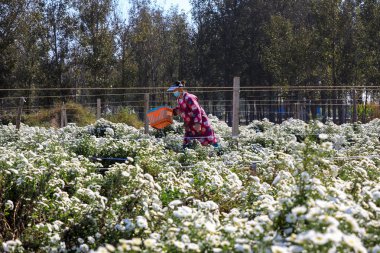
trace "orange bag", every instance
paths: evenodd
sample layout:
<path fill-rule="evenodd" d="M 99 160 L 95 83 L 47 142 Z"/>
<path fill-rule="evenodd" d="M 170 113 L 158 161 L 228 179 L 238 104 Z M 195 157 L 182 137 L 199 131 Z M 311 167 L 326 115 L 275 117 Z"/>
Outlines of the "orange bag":
<path fill-rule="evenodd" d="M 150 125 L 154 128 L 158 129 L 162 129 L 169 125 L 173 123 L 173 111 L 170 107 L 162 106 L 160 107 L 154 108 L 149 111 L 147 115 L 149 122 Z"/>

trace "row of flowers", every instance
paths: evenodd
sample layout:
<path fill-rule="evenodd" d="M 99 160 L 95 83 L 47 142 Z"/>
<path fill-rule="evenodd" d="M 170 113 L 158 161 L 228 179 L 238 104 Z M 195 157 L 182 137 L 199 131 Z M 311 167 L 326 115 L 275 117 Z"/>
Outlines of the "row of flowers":
<path fill-rule="evenodd" d="M 182 126 L 177 122 L 169 129 L 145 136 L 141 130 L 122 124 L 115 124 L 102 120 L 88 127 L 67 126 L 61 129 L 51 129 L 22 126 L 19 132 L 11 125 L 0 127 L 0 251 L 11 252 L 253 252 L 380 252 L 380 119 L 366 124 L 347 124 L 339 126 L 332 123 L 304 122 L 291 119 L 277 125 L 266 121 L 254 121 L 250 125 L 241 127 L 238 141 L 229 137 L 231 128 L 214 117 L 210 117 L 224 151 L 222 155 L 211 147 L 202 147 L 196 143 L 192 149 L 182 150 Z"/>

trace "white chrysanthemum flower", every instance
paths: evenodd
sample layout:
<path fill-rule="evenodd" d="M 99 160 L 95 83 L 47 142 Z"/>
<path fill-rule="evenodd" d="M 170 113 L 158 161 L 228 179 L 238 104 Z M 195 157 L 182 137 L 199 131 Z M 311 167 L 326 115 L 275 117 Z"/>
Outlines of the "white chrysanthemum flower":
<path fill-rule="evenodd" d="M 14 252 L 18 246 L 21 246 L 22 244 L 20 240 L 16 239 L 17 240 L 10 240 L 2 243 L 3 249 L 6 252 Z"/>
<path fill-rule="evenodd" d="M 185 249 L 185 244 L 183 242 L 179 241 L 174 241 L 174 243 L 173 243 L 175 247 L 177 247 L 180 251 L 181 249 L 181 251 Z"/>
<path fill-rule="evenodd" d="M 208 201 L 203 203 L 205 204 L 204 208 L 210 210 L 215 210 L 219 209 L 218 203 L 217 205 L 214 201 Z"/>
<path fill-rule="evenodd" d="M 319 207 L 323 209 L 325 209 L 332 208 L 333 206 L 333 204 L 327 201 L 319 199 L 317 199 L 316 201 L 315 199 L 315 204 Z"/>
<path fill-rule="evenodd" d="M 14 209 L 14 205 L 12 201 L 11 200 L 7 200 L 5 204 L 5 210 L 13 210 Z"/>
<path fill-rule="evenodd" d="M 180 200 L 173 200 L 175 201 L 171 201 L 168 205 L 170 208 L 174 208 L 174 207 L 182 204 L 183 202 Z"/>
<path fill-rule="evenodd" d="M 341 232 L 337 226 L 333 225 L 331 226 L 329 226 L 326 230 L 326 236 L 328 239 L 329 240 L 335 243 L 339 243 L 341 242 L 343 237 L 343 233 Z"/>
<path fill-rule="evenodd" d="M 144 246 L 149 249 L 155 247 L 157 242 L 155 239 L 150 238 L 145 240 L 144 241 Z"/>
<path fill-rule="evenodd" d="M 297 220 L 297 216 L 292 213 L 290 213 L 286 215 L 286 222 L 291 223 L 295 223 Z"/>
<path fill-rule="evenodd" d="M 124 230 L 129 232 L 130 231 L 134 230 L 135 226 L 131 220 L 129 219 L 123 219 L 122 222 L 123 226 L 122 227 L 123 232 Z"/>
<path fill-rule="evenodd" d="M 304 206 L 296 206 L 298 207 L 295 207 L 292 209 L 292 213 L 297 216 L 303 214 L 307 212 L 307 208 Z"/>
<path fill-rule="evenodd" d="M 145 175 L 144 173 L 144 178 L 151 182 L 154 182 L 154 180 L 152 176 L 150 174 L 146 173 Z"/>
<path fill-rule="evenodd" d="M 327 243 L 328 243 L 328 237 L 325 235 L 321 233 L 317 232 L 318 233 L 315 233 L 314 237 L 311 238 L 311 241 L 315 244 L 319 245 L 323 245 Z"/>
<path fill-rule="evenodd" d="M 380 191 L 374 191 L 372 194 L 372 199 L 375 201 L 373 202 L 377 202 L 380 198 Z"/>
<path fill-rule="evenodd" d="M 361 241 L 357 236 L 353 235 L 343 235 L 343 241 L 356 252 L 367 252 L 363 246 Z"/>
<path fill-rule="evenodd" d="M 191 243 L 187 244 L 187 249 L 191 251 L 199 252 L 201 251 L 199 245 L 194 243 Z"/>
<path fill-rule="evenodd" d="M 148 226 L 147 219 L 145 217 L 141 216 L 137 216 L 136 219 L 136 223 L 137 227 L 142 228 L 148 228 Z"/>
<path fill-rule="evenodd" d="M 372 253 L 380 253 L 380 245 L 376 245 L 372 250 Z"/>
<path fill-rule="evenodd" d="M 301 178 L 305 183 L 306 181 L 306 183 L 310 181 L 310 176 L 308 172 L 305 171 L 301 173 Z"/>
<path fill-rule="evenodd" d="M 234 226 L 230 224 L 228 224 L 224 226 L 223 230 L 228 233 L 235 233 L 237 230 L 238 229 Z"/>
<path fill-rule="evenodd" d="M 344 218 L 346 222 L 350 225 L 352 230 L 355 232 L 360 232 L 361 230 L 358 223 L 351 215 L 347 214 L 341 214 L 336 217 L 340 218 Z"/>
<path fill-rule="evenodd" d="M 95 242 L 95 238 L 91 236 L 89 236 L 88 235 L 87 240 L 89 244 L 94 244 Z"/>
<path fill-rule="evenodd" d="M 340 223 L 339 222 L 338 220 L 331 216 L 325 215 L 323 215 L 319 217 L 320 220 L 326 223 L 330 224 L 330 226 L 338 227 Z"/>
<path fill-rule="evenodd" d="M 126 178 L 130 177 L 130 173 L 126 171 L 122 171 L 121 174 L 123 177 L 128 177 Z"/>
<path fill-rule="evenodd" d="M 252 251 L 249 245 L 247 244 L 241 244 L 237 243 L 234 245 L 234 249 L 238 252 L 252 252 Z"/>
<path fill-rule="evenodd" d="M 160 240 L 161 236 L 160 234 L 156 233 L 152 233 L 151 235 L 150 233 L 150 238 L 157 240 L 156 241 Z"/>
<path fill-rule="evenodd" d="M 311 241 L 314 236 L 315 238 L 316 232 L 313 230 L 307 230 L 309 231 L 301 232 L 303 233 L 297 235 L 295 239 L 296 242 L 299 243 L 303 243 L 309 241 Z"/>
<path fill-rule="evenodd" d="M 289 251 L 292 253 L 300 253 L 304 252 L 304 248 L 301 246 L 295 245 L 293 245 L 289 247 Z"/>
<path fill-rule="evenodd" d="M 60 234 L 54 234 L 50 239 L 50 241 L 54 244 L 60 241 L 61 239 L 59 235 Z"/>
<path fill-rule="evenodd" d="M 139 246 L 142 245 L 142 241 L 141 238 L 134 238 L 131 240 L 131 244 L 135 246 Z"/>
<path fill-rule="evenodd" d="M 183 234 L 181 237 L 181 241 L 185 243 L 190 243 L 191 242 L 190 238 L 187 234 Z"/>
<path fill-rule="evenodd" d="M 105 248 L 110 252 L 114 252 L 116 250 L 114 246 L 110 244 L 105 244 Z"/>
<path fill-rule="evenodd" d="M 86 244 L 81 244 L 79 248 L 80 252 L 85 252 L 85 253 L 89 252 L 89 246 Z"/>
<path fill-rule="evenodd" d="M 275 178 L 272 183 L 272 185 L 275 185 L 273 186 L 277 185 L 277 184 L 281 179 L 281 174 L 278 174 Z"/>
<path fill-rule="evenodd" d="M 271 249 L 272 253 L 290 253 L 289 249 L 285 247 L 273 245 L 272 247 L 271 245 Z"/>
<path fill-rule="evenodd" d="M 207 231 L 211 233 L 215 233 L 216 231 L 216 224 L 208 221 L 208 222 L 205 223 L 205 227 Z"/>
<path fill-rule="evenodd" d="M 265 230 L 264 229 L 261 225 L 258 224 L 254 226 L 253 230 L 254 234 L 259 235 L 263 234 Z"/>
<path fill-rule="evenodd" d="M 111 137 L 115 136 L 114 135 L 114 130 L 112 128 L 108 127 L 105 129 L 105 135 Z"/>
<path fill-rule="evenodd" d="M 369 207 L 372 207 L 370 208 L 376 212 L 380 212 L 380 208 L 376 206 L 376 204 L 371 201 L 369 202 L 368 203 Z"/>
<path fill-rule="evenodd" d="M 183 207 L 179 207 L 178 210 L 174 211 L 173 214 L 175 217 L 180 218 L 185 218 L 191 216 L 193 211 L 192 210 L 191 208 L 186 206 L 181 206 Z"/>

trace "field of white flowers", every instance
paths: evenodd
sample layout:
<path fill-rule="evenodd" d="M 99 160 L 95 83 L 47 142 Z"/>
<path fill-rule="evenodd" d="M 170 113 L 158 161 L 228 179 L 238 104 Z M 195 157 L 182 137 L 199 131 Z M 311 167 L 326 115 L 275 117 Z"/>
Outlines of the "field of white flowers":
<path fill-rule="evenodd" d="M 298 120 L 289 120 L 279 125 L 264 121 L 256 121 L 242 128 L 238 142 L 229 138 L 221 138 L 224 153 L 218 156 L 212 146 L 206 148 L 195 145 L 193 149 L 181 150 L 181 127 L 177 122 L 169 132 L 155 132 L 149 137 L 141 131 L 123 124 L 114 124 L 101 120 L 92 126 L 80 127 L 73 125 L 60 129 L 49 129 L 23 126 L 18 134 L 12 125 L 0 127 L 0 252 L 291 252 L 380 252 L 380 119 L 366 124 L 347 124 L 339 126 L 329 123 L 312 122 L 308 124 Z M 230 129 L 215 118 L 211 118 L 218 136 L 229 136 Z M 113 158 L 128 158 L 122 163 L 107 159 L 96 161 L 90 157 Z"/>

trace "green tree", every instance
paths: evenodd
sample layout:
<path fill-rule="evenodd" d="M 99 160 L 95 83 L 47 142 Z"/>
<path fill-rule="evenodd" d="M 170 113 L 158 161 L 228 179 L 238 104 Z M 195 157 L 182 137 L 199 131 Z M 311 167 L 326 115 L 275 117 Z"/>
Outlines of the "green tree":
<path fill-rule="evenodd" d="M 68 70 L 68 65 L 67 63 L 70 59 L 70 44 L 73 43 L 75 27 L 75 17 L 69 12 L 73 5 L 73 0 L 57 0 L 59 1 L 46 0 L 44 10 L 44 15 L 43 20 L 46 31 L 46 39 L 48 46 L 49 53 L 44 66 L 48 78 L 47 83 L 43 86 L 52 86 L 60 88 L 68 88 L 69 83 Z M 61 90 L 60 95 L 67 95 L 67 91 Z"/>
<path fill-rule="evenodd" d="M 167 27 L 166 52 L 165 63 L 165 72 L 162 81 L 165 82 L 169 82 L 180 79 L 191 80 L 194 78 L 192 74 L 194 70 L 194 53 L 193 49 L 192 36 L 193 32 L 188 23 L 186 14 L 182 13 L 178 13 L 178 9 L 171 9 L 166 17 L 168 26 Z"/>
<path fill-rule="evenodd" d="M 78 14 L 79 27 L 77 36 L 79 43 L 79 51 L 77 56 L 77 63 L 83 66 L 85 71 L 85 80 L 89 87 L 106 87 L 111 85 L 108 78 L 114 67 L 115 61 L 115 47 L 114 32 L 112 28 L 112 17 L 111 15 L 114 9 L 114 4 L 112 0 L 83 0 L 75 2 L 74 7 Z"/>
<path fill-rule="evenodd" d="M 132 35 L 131 36 L 131 44 L 135 63 L 136 61 L 138 67 L 137 82 L 140 85 L 145 85 L 151 87 L 158 86 L 158 82 L 161 81 L 162 64 L 166 54 L 165 50 L 166 48 L 166 22 L 162 10 L 153 8 L 147 3 L 138 3 L 132 7 L 130 17 L 130 22 Z"/>
<path fill-rule="evenodd" d="M 43 18 L 42 11 L 44 4 L 42 0 L 34 0 L 27 3 L 24 14 L 19 18 L 17 28 L 17 36 L 11 46 L 12 56 L 15 62 L 15 64 L 12 70 L 12 75 L 15 77 L 10 80 L 14 87 L 26 88 L 30 90 L 27 92 L 20 93 L 20 95 L 31 97 L 35 94 L 34 88 L 39 87 L 41 84 L 46 82 L 46 72 L 43 67 L 44 60 L 47 56 L 48 52 L 47 47 L 46 40 L 44 40 L 45 30 L 42 22 Z M 30 98 L 27 101 L 30 106 L 33 101 Z"/>
<path fill-rule="evenodd" d="M 23 17 L 26 11 L 26 1 L 5 0 L 0 2 L 0 69 L 0 88 L 12 88 L 14 84 L 12 82 L 12 74 L 16 68 L 17 62 L 14 56 L 16 52 L 15 42 L 18 37 L 20 29 L 20 26 L 23 22 Z M 2 97 L 8 96 L 10 92 L 2 92 L 0 95 Z"/>

